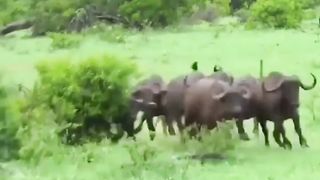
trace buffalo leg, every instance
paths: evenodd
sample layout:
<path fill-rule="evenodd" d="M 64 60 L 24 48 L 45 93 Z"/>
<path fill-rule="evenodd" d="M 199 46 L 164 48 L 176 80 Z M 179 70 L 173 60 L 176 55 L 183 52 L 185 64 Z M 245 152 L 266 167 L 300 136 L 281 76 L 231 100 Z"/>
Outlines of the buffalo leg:
<path fill-rule="evenodd" d="M 175 130 L 174 130 L 172 122 L 168 122 L 170 123 L 167 123 L 168 127 L 168 131 L 170 135 L 176 135 Z"/>
<path fill-rule="evenodd" d="M 173 127 L 173 123 L 175 119 L 174 120 L 174 116 L 169 113 L 168 112 L 165 116 L 167 127 L 168 125 L 168 129 L 169 135 L 176 135 L 175 131 Z"/>
<path fill-rule="evenodd" d="M 188 133 L 189 135 L 189 137 L 190 139 L 195 138 L 197 138 L 197 134 L 198 136 L 199 134 L 200 130 L 201 130 L 201 126 L 195 123 L 193 124 L 190 126 L 189 125 L 190 129 Z M 199 140 L 201 140 L 200 136 L 199 135 L 198 137 L 198 141 Z"/>
<path fill-rule="evenodd" d="M 267 125 L 267 121 L 263 120 L 261 120 L 259 121 L 263 134 L 264 134 L 265 142 L 265 146 L 269 146 L 270 145 L 269 142 L 268 132 Z"/>
<path fill-rule="evenodd" d="M 259 134 L 259 123 L 257 119 L 258 118 L 254 118 L 254 125 L 253 132 L 257 137 Z"/>
<path fill-rule="evenodd" d="M 300 124 L 300 120 L 299 115 L 295 115 L 295 117 L 291 119 L 293 119 L 293 121 L 295 130 L 299 137 L 299 141 L 301 146 L 304 147 L 309 147 L 305 138 L 303 137 Z"/>
<path fill-rule="evenodd" d="M 279 129 L 283 139 L 283 142 L 284 148 L 289 147 L 287 148 L 292 149 L 292 145 L 288 138 L 286 136 L 285 130 L 283 124 L 283 123 L 282 121 L 279 127 Z"/>
<path fill-rule="evenodd" d="M 165 121 L 164 117 L 162 116 L 160 117 L 159 117 L 161 121 L 163 130 L 163 134 L 167 136 L 168 134 L 168 127 L 166 122 Z"/>
<path fill-rule="evenodd" d="M 236 125 L 238 130 L 238 134 L 239 134 L 241 140 L 245 140 L 246 141 L 250 140 L 249 136 L 248 135 L 245 131 L 243 125 L 243 120 L 236 120 Z"/>
<path fill-rule="evenodd" d="M 275 120 L 274 123 L 274 128 L 273 135 L 274 139 L 276 142 L 280 147 L 284 147 L 284 146 L 280 138 L 281 127 L 281 123 L 278 122 L 280 121 Z"/>
<path fill-rule="evenodd" d="M 178 129 L 180 134 L 183 134 L 184 127 L 182 123 L 182 117 L 177 117 L 177 123 Z"/>
<path fill-rule="evenodd" d="M 149 132 L 150 139 L 153 140 L 155 137 L 155 128 L 153 124 L 153 118 L 149 116 L 145 115 L 142 117 L 142 121 L 143 120 L 145 119 L 147 123 L 147 125 Z"/>

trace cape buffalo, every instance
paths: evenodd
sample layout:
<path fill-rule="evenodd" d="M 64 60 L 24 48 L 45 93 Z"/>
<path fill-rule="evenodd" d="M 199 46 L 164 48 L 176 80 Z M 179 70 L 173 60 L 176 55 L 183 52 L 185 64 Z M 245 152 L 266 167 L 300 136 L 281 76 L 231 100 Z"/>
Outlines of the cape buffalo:
<path fill-rule="evenodd" d="M 316 77 L 311 73 L 311 75 L 313 78 L 313 84 L 309 86 L 303 84 L 297 76 L 288 76 L 284 75 L 279 72 L 271 72 L 268 76 L 264 78 L 262 83 L 263 93 L 263 101 L 262 106 L 263 110 L 258 117 L 258 121 L 265 123 L 266 120 L 270 120 L 274 122 L 274 130 L 273 135 L 275 140 L 279 146 L 284 147 L 292 148 L 291 142 L 288 139 L 285 134 L 285 130 L 283 126 L 284 120 L 291 118 L 293 121 L 295 130 L 299 137 L 299 142 L 302 147 L 308 147 L 306 140 L 302 134 L 300 124 L 300 117 L 298 109 L 300 104 L 299 99 L 299 87 L 305 90 L 309 90 L 313 89 L 316 85 L 317 81 Z M 283 142 L 280 141 L 280 135 L 282 134 Z M 268 135 L 264 133 L 265 136 L 269 136 Z M 265 144 L 268 144 L 267 140 Z"/>
<path fill-rule="evenodd" d="M 163 89 L 165 88 L 165 84 L 162 78 L 158 75 L 152 75 L 152 76 L 140 82 L 132 93 L 131 96 L 131 102 L 130 106 L 131 110 L 131 118 L 137 119 L 136 118 L 136 117 L 139 111 L 142 111 L 143 113 L 142 119 L 138 128 L 141 130 L 143 122 L 146 120 L 149 131 L 154 132 L 155 132 L 155 128 L 153 124 L 153 117 L 162 115 L 163 114 L 163 110 L 161 105 L 162 95 Z M 153 139 L 154 135 L 150 134 L 150 138 Z"/>
<path fill-rule="evenodd" d="M 250 89 L 252 95 L 246 107 L 242 108 L 243 111 L 239 117 L 240 121 L 237 122 L 240 128 L 239 132 L 244 133 L 243 125 L 241 120 L 248 119 L 254 117 L 256 117 L 262 129 L 265 139 L 265 145 L 269 147 L 268 130 L 266 124 L 267 120 L 274 121 L 274 128 L 273 135 L 275 140 L 280 147 L 285 147 L 292 148 L 291 142 L 288 139 L 285 134 L 285 130 L 283 126 L 284 120 L 291 118 L 293 121 L 295 129 L 299 137 L 300 145 L 307 147 L 307 143 L 301 132 L 299 112 L 298 113 L 299 101 L 299 86 L 305 90 L 309 90 L 315 87 L 317 81 L 314 75 L 311 74 L 314 80 L 312 86 L 307 86 L 302 83 L 297 76 L 286 76 L 278 72 L 272 72 L 261 81 L 253 77 L 249 76 L 235 81 L 234 86 L 239 87 L 241 86 Z M 279 139 L 281 134 L 283 142 Z"/>
<path fill-rule="evenodd" d="M 243 120 L 253 118 L 255 118 L 257 115 L 261 110 L 261 103 L 263 103 L 263 96 L 261 82 L 257 78 L 248 75 L 241 78 L 237 78 L 232 85 L 238 88 L 244 87 L 251 91 L 251 96 L 249 100 L 249 102 L 246 107 L 243 107 L 243 111 L 239 117 L 237 118 L 236 125 L 237 125 L 238 133 L 239 134 L 241 139 L 245 140 L 249 140 L 249 137 L 245 131 L 243 125 Z"/>
<path fill-rule="evenodd" d="M 212 79 L 207 77 L 201 79 L 187 89 L 184 103 L 185 113 L 185 126 L 197 125 L 197 129 L 205 125 L 208 129 L 212 129 L 217 126 L 217 121 L 225 120 L 230 119 L 237 117 L 243 112 L 242 108 L 247 106 L 248 100 L 251 96 L 250 91 L 246 88 L 236 88 L 226 82 L 219 80 Z"/>
<path fill-rule="evenodd" d="M 200 79 L 204 77 L 204 74 L 203 74 L 199 72 L 192 72 L 192 73 L 185 75 L 179 76 L 173 79 L 168 83 L 166 95 L 164 97 L 162 104 L 164 108 L 164 112 L 167 124 L 169 129 L 168 130 L 170 135 L 175 135 L 175 133 L 173 127 L 173 122 L 176 122 L 178 126 L 180 133 L 183 128 L 182 121 L 181 119 L 183 115 L 184 111 L 183 103 L 184 101 L 185 92 L 188 87 L 184 84 L 192 85 Z"/>

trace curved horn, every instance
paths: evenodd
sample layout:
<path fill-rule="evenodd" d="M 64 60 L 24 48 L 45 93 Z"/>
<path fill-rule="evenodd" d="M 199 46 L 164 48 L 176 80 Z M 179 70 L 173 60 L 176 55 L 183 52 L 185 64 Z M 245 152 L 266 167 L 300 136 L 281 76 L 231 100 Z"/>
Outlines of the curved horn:
<path fill-rule="evenodd" d="M 147 105 L 152 108 L 156 108 L 157 106 L 158 105 L 154 102 L 148 102 Z"/>
<path fill-rule="evenodd" d="M 145 101 L 143 99 L 139 98 L 140 99 L 136 98 L 133 100 L 138 103 L 143 103 Z"/>
<path fill-rule="evenodd" d="M 308 86 L 309 85 L 304 85 L 300 80 L 300 87 L 305 90 L 309 90 L 313 89 L 316 85 L 317 84 L 317 80 L 314 74 L 310 73 L 313 78 L 313 84 Z"/>
<path fill-rule="evenodd" d="M 246 99 L 249 99 L 250 98 L 252 94 L 250 90 L 248 88 L 244 87 L 242 87 L 241 92 L 242 96 Z"/>
<path fill-rule="evenodd" d="M 139 126 L 138 124 L 137 128 L 134 128 L 134 132 L 133 130 L 134 134 L 135 134 L 139 133 L 142 129 L 144 121 L 146 120 L 142 118 L 140 120 Z"/>
<path fill-rule="evenodd" d="M 218 94 L 213 94 L 212 97 L 214 100 L 219 100 L 225 96 L 227 92 L 228 91 L 224 88 L 223 87 L 223 92 L 222 92 Z"/>

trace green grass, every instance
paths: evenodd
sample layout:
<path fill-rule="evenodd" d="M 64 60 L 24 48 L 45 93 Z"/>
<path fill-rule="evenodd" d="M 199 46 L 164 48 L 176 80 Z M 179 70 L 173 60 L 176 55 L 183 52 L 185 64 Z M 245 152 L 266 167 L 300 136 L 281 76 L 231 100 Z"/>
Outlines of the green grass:
<path fill-rule="evenodd" d="M 275 70 L 281 71 L 287 74 L 297 74 L 306 84 L 311 82 L 310 72 L 314 72 L 319 79 L 320 71 L 320 42 L 316 42 L 318 29 L 316 23 L 311 21 L 301 30 L 285 30 L 245 31 L 240 27 L 224 26 L 212 27 L 205 25 L 158 31 L 149 31 L 142 33 L 135 33 L 128 35 L 123 43 L 116 43 L 100 40 L 99 35 L 91 35 L 86 37 L 79 48 L 56 50 L 50 50 L 50 40 L 46 38 L 31 39 L 10 37 L 0 39 L 0 66 L 5 72 L 7 82 L 22 83 L 30 86 L 37 76 L 33 67 L 34 63 L 47 57 L 69 54 L 80 57 L 102 52 L 107 52 L 126 57 L 138 62 L 146 73 L 159 73 L 167 80 L 182 73 L 188 72 L 191 64 L 195 60 L 199 61 L 199 69 L 205 72 L 210 72 L 215 64 L 221 65 L 226 71 L 231 72 L 236 76 L 248 74 L 259 76 L 259 60 L 263 58 L 265 66 L 265 73 Z M 312 98 L 312 94 L 319 92 L 320 88 L 309 92 L 301 91 L 301 117 L 302 129 L 311 148 L 305 149 L 300 147 L 290 119 L 285 124 L 288 136 L 293 143 L 292 151 L 284 150 L 278 147 L 272 137 L 273 123 L 268 123 L 271 144 L 270 148 L 265 148 L 261 131 L 259 137 L 255 137 L 252 133 L 252 121 L 245 121 L 245 127 L 251 138 L 250 142 L 241 142 L 230 154 L 231 160 L 215 163 L 208 162 L 203 165 L 195 161 L 182 161 L 174 160 L 172 156 L 181 155 L 191 150 L 189 149 L 182 150 L 177 137 L 165 137 L 158 126 L 156 139 L 153 143 L 148 140 L 146 127 L 138 136 L 138 141 L 147 146 L 153 147 L 156 151 L 153 164 L 134 168 L 128 165 L 131 161 L 130 156 L 124 145 L 111 145 L 107 143 L 98 144 L 89 144 L 83 147 L 67 148 L 61 147 L 62 151 L 47 159 L 43 160 L 36 166 L 17 161 L 4 164 L 0 164 L 0 179 L 7 177 L 11 180 L 64 179 L 129 179 L 135 174 L 142 179 L 218 179 L 266 179 L 270 180 L 281 179 L 303 179 L 314 180 L 320 178 L 320 160 L 319 156 L 320 148 L 320 123 L 319 112 L 315 111 L 318 122 L 312 121 L 311 111 L 307 107 Z M 316 101 L 316 111 L 320 106 L 320 102 Z M 87 163 L 88 158 L 92 158 L 93 162 Z"/>

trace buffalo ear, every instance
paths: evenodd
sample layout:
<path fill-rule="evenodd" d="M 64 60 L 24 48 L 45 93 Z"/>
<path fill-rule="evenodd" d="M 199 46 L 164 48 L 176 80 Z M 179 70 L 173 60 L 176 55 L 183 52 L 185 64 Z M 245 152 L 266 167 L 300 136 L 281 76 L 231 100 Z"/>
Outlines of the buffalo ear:
<path fill-rule="evenodd" d="M 263 86 L 264 90 L 269 91 L 274 91 L 280 88 L 283 83 L 285 80 L 286 79 L 282 76 L 270 76 L 266 77 L 263 81 Z"/>

